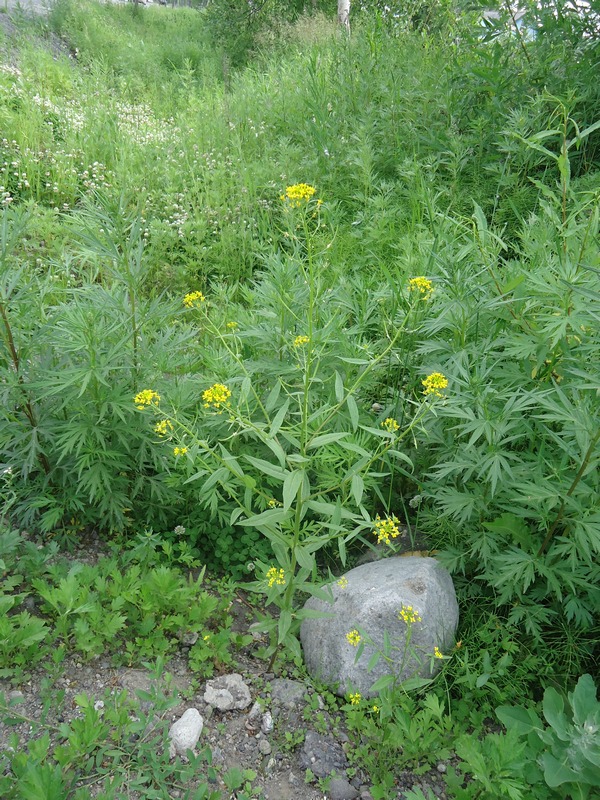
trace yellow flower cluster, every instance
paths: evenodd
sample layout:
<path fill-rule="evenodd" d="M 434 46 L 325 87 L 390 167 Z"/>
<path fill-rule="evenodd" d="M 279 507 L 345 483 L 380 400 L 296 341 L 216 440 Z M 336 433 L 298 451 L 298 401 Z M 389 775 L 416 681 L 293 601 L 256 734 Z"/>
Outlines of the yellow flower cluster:
<path fill-rule="evenodd" d="M 408 283 L 409 292 L 418 292 L 420 295 L 420 299 L 427 300 L 433 292 L 433 283 L 428 279 L 420 275 L 419 277 L 411 278 Z"/>
<path fill-rule="evenodd" d="M 227 321 L 226 327 L 231 330 L 235 330 L 238 326 L 238 323 L 235 321 L 229 321 L 228 323 Z"/>
<path fill-rule="evenodd" d="M 173 425 L 169 420 L 165 419 L 160 421 L 155 425 L 154 430 L 159 436 L 164 436 L 173 431 Z"/>
<path fill-rule="evenodd" d="M 199 308 L 207 300 L 201 291 L 197 291 L 186 294 L 183 299 L 183 303 L 186 308 Z"/>
<path fill-rule="evenodd" d="M 362 638 L 358 631 L 355 628 L 346 634 L 346 638 L 349 643 L 350 644 L 355 647 L 359 644 Z"/>
<path fill-rule="evenodd" d="M 288 203 L 291 207 L 299 207 L 303 204 L 308 202 L 316 192 L 315 187 L 304 183 L 300 183 L 287 187 L 284 195 L 279 196 L 281 200 Z"/>
<path fill-rule="evenodd" d="M 345 589 L 348 585 L 348 581 L 346 577 L 342 576 L 337 582 L 337 584 L 341 589 Z"/>
<path fill-rule="evenodd" d="M 438 647 L 436 646 L 434 646 L 434 657 L 438 659 L 443 659 L 444 657 L 442 653 Z"/>
<path fill-rule="evenodd" d="M 146 389 L 139 392 L 134 398 L 134 402 L 138 410 L 144 410 L 145 407 L 152 405 L 157 406 L 160 401 L 160 396 L 154 390 Z"/>
<path fill-rule="evenodd" d="M 295 348 L 301 347 L 309 343 L 310 340 L 308 336 L 304 335 L 300 335 L 295 337 L 293 344 Z"/>
<path fill-rule="evenodd" d="M 448 387 L 448 380 L 442 373 L 434 372 L 421 381 L 424 388 L 423 394 L 427 396 L 431 395 L 442 398 L 444 397 L 442 390 Z"/>
<path fill-rule="evenodd" d="M 176 456 L 180 456 L 184 455 L 188 452 L 188 448 L 186 447 L 175 447 L 172 453 Z"/>
<path fill-rule="evenodd" d="M 388 545 L 391 543 L 390 540 L 399 536 L 401 532 L 398 526 L 400 521 L 394 516 L 382 520 L 379 516 L 376 519 L 373 532 L 377 537 L 377 543 L 379 544 L 383 542 Z"/>
<path fill-rule="evenodd" d="M 231 392 L 227 386 L 218 383 L 203 392 L 202 396 L 204 408 L 208 408 L 212 407 L 219 410 L 223 407 L 226 407 L 231 396 Z"/>
<path fill-rule="evenodd" d="M 282 503 L 274 498 L 270 498 L 267 504 L 269 508 L 274 508 L 281 507 Z"/>
<path fill-rule="evenodd" d="M 271 587 L 274 585 L 284 586 L 286 583 L 284 570 L 271 567 L 266 574 L 266 578 L 268 582 L 268 586 Z"/>
<path fill-rule="evenodd" d="M 357 692 L 358 693 L 349 694 L 349 700 L 352 705 L 359 705 L 361 700 L 361 694 Z"/>
<path fill-rule="evenodd" d="M 403 603 L 402 607 L 398 613 L 398 618 L 403 620 L 407 624 L 413 624 L 417 622 L 421 622 L 422 620 L 421 616 L 414 609 L 411 605 L 404 605 Z"/>
<path fill-rule="evenodd" d="M 391 433 L 396 432 L 400 427 L 398 423 L 395 419 L 391 418 L 387 418 L 381 423 L 381 427 L 387 431 Z"/>

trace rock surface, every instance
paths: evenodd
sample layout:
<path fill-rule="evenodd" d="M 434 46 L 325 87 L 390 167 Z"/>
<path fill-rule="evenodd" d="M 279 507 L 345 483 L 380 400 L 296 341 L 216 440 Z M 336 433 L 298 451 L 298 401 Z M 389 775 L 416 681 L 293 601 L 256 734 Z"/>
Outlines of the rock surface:
<path fill-rule="evenodd" d="M 303 768 L 308 769 L 318 778 L 326 778 L 334 773 L 338 775 L 344 772 L 348 765 L 345 753 L 341 745 L 332 738 L 308 730 L 300 755 L 300 763 Z"/>
<path fill-rule="evenodd" d="M 209 705 L 221 711 L 240 710 L 245 709 L 251 702 L 251 698 L 250 691 L 240 675 L 235 672 L 230 674 L 221 676 L 213 680 L 207 681 L 204 696 L 204 701 Z"/>
<path fill-rule="evenodd" d="M 174 723 L 169 729 L 170 747 L 169 754 L 171 759 L 177 755 L 184 756 L 188 750 L 194 751 L 203 727 L 203 719 L 198 710 L 194 708 L 189 708 L 184 713 L 181 718 Z"/>
<path fill-rule="evenodd" d="M 359 797 L 360 792 L 345 779 L 336 777 L 331 779 L 329 786 L 329 800 L 354 800 Z"/>
<path fill-rule="evenodd" d="M 434 656 L 434 647 L 443 652 L 452 646 L 458 621 L 458 606 L 450 574 L 433 558 L 407 557 L 387 559 L 363 565 L 347 572 L 343 587 L 336 582 L 331 587 L 334 600 L 332 604 L 312 597 L 304 607 L 327 613 L 328 617 L 302 620 L 301 638 L 307 669 L 313 677 L 328 684 L 341 696 L 356 691 L 365 697 L 375 696 L 370 687 L 383 675 L 394 675 L 400 682 L 414 676 L 430 678 L 441 664 Z M 389 635 L 390 649 L 386 658 L 381 657 L 372 670 L 367 669 L 373 654 L 384 651 L 384 634 Z M 348 642 L 347 635 L 351 631 L 359 631 L 365 648 L 357 661 L 357 647 Z M 398 614 L 409 606 L 419 619 L 407 624 Z"/>

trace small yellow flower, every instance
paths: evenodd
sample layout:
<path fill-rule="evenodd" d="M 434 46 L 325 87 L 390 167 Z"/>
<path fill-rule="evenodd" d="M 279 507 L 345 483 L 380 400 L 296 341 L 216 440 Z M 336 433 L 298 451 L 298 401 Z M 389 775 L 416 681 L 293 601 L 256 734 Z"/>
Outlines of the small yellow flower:
<path fill-rule="evenodd" d="M 206 299 L 202 292 L 197 291 L 186 294 L 183 299 L 183 303 L 185 307 L 189 309 L 194 308 L 198 308 L 202 306 Z"/>
<path fill-rule="evenodd" d="M 310 340 L 308 336 L 304 335 L 300 335 L 295 337 L 293 344 L 295 348 L 301 347 L 309 343 Z"/>
<path fill-rule="evenodd" d="M 374 525 L 374 529 L 373 533 L 377 536 L 377 543 L 379 544 L 383 542 L 389 546 L 391 543 L 390 539 L 398 537 L 401 532 L 398 526 L 400 521 L 394 516 L 382 520 L 378 515 Z"/>
<path fill-rule="evenodd" d="M 160 396 L 154 390 L 146 389 L 139 392 L 134 398 L 134 402 L 138 410 L 143 410 L 147 406 L 153 405 L 157 406 L 160 401 Z"/>
<path fill-rule="evenodd" d="M 229 321 L 228 323 L 227 321 L 226 327 L 231 330 L 235 330 L 238 326 L 238 323 L 235 321 Z"/>
<path fill-rule="evenodd" d="M 408 283 L 408 287 L 410 292 L 418 292 L 421 300 L 428 300 L 433 292 L 433 283 L 428 279 L 420 275 L 419 277 L 411 278 Z"/>
<path fill-rule="evenodd" d="M 212 407 L 220 411 L 222 407 L 227 407 L 229 399 L 231 396 L 231 392 L 227 386 L 218 383 L 203 392 L 202 396 L 204 408 L 208 408 Z"/>
<path fill-rule="evenodd" d="M 285 574 L 284 570 L 271 567 L 266 574 L 266 579 L 267 579 L 269 588 L 274 585 L 278 585 L 282 586 L 286 585 Z"/>
<path fill-rule="evenodd" d="M 448 386 L 448 380 L 442 373 L 434 372 L 421 381 L 424 388 L 423 394 L 427 396 L 431 395 L 442 398 L 444 397 L 442 390 Z"/>
<path fill-rule="evenodd" d="M 309 202 L 316 192 L 315 187 L 304 183 L 288 186 L 286 189 L 285 194 L 281 195 L 280 199 L 292 207 L 299 207 Z"/>
<path fill-rule="evenodd" d="M 372 710 L 373 713 L 377 713 L 380 711 L 380 707 L 377 705 L 373 705 L 371 710 Z"/>
<path fill-rule="evenodd" d="M 210 641 L 211 637 L 211 635 L 209 634 L 203 636 L 203 641 L 207 643 Z"/>
<path fill-rule="evenodd" d="M 439 659 L 443 659 L 444 657 L 442 653 L 438 647 L 436 646 L 434 646 L 434 652 L 433 654 L 435 658 Z"/>
<path fill-rule="evenodd" d="M 359 705 L 361 700 L 361 694 L 357 692 L 358 693 L 350 694 L 349 696 L 349 700 L 352 705 Z"/>
<path fill-rule="evenodd" d="M 396 420 L 392 418 L 387 418 L 381 423 L 381 427 L 387 431 L 392 433 L 398 430 L 400 426 Z"/>
<path fill-rule="evenodd" d="M 172 453 L 176 456 L 181 456 L 185 455 L 188 451 L 188 447 L 175 447 Z"/>
<path fill-rule="evenodd" d="M 337 582 L 337 584 L 341 589 L 345 589 L 348 585 L 348 581 L 346 577 L 342 576 Z"/>
<path fill-rule="evenodd" d="M 398 613 L 398 618 L 403 620 L 407 624 L 413 624 L 417 622 L 421 622 L 422 619 L 418 612 L 413 609 L 412 605 L 405 605 L 403 604 L 401 609 Z"/>
<path fill-rule="evenodd" d="M 268 504 L 267 504 L 269 508 L 276 508 L 282 506 L 282 504 L 277 500 L 273 498 L 271 498 L 268 502 Z"/>
<path fill-rule="evenodd" d="M 173 431 L 173 427 L 172 423 L 168 420 L 165 419 L 160 421 L 154 426 L 154 430 L 158 435 L 163 436 L 167 435 L 168 433 Z"/>
<path fill-rule="evenodd" d="M 358 631 L 355 628 L 346 634 L 346 638 L 349 643 L 350 644 L 355 647 L 359 644 L 362 638 Z"/>

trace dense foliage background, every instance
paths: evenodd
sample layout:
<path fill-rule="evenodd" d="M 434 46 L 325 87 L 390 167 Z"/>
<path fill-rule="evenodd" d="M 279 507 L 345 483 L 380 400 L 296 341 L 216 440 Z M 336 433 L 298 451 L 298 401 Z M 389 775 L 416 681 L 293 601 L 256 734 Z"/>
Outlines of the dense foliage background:
<path fill-rule="evenodd" d="M 350 39 L 336 29 L 333 9 L 265 5 L 253 11 L 236 0 L 215 0 L 205 9 L 99 5 L 58 0 L 48 22 L 21 22 L 21 40 L 4 40 L 0 70 L 0 394 L 0 490 L 4 520 L 69 545 L 90 529 L 126 547 L 164 552 L 183 565 L 193 559 L 237 579 L 284 558 L 274 537 L 305 480 L 313 493 L 301 512 L 307 543 L 297 565 L 315 554 L 324 575 L 352 557 L 376 515 L 395 516 L 424 539 L 453 574 L 462 608 L 461 645 L 444 671 L 448 693 L 490 709 L 495 703 L 539 699 L 547 683 L 571 688 L 578 676 L 597 667 L 600 530 L 600 263 L 598 233 L 600 190 L 599 12 L 596 0 L 582 9 L 560 2 L 532 4 L 517 30 L 508 6 L 485 25 L 480 10 L 441 3 L 364 4 L 355 8 Z M 224 415 L 201 398 L 214 385 L 229 386 L 235 411 Z M 285 200 L 286 187 L 302 183 L 316 187 L 315 198 L 299 210 Z M 422 379 L 438 371 L 449 380 L 443 396 L 425 405 Z M 162 416 L 156 422 L 132 398 L 148 388 L 160 395 Z M 318 536 L 334 530 L 348 535 L 343 547 Z M 411 292 L 414 277 L 427 278 L 432 292 Z M 391 418 L 400 426 L 397 439 L 380 425 Z"/>

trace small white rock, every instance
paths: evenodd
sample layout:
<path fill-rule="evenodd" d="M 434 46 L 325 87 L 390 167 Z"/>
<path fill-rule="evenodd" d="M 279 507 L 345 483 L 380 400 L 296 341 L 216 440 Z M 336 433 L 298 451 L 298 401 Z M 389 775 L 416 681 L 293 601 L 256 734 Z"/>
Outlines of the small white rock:
<path fill-rule="evenodd" d="M 171 759 L 177 755 L 184 756 L 187 750 L 194 751 L 203 727 L 203 719 L 198 710 L 194 708 L 189 708 L 184 713 L 181 718 L 172 725 L 169 731 L 169 737 L 171 741 L 169 753 Z"/>
<path fill-rule="evenodd" d="M 262 733 L 267 734 L 272 733 L 274 725 L 273 720 L 272 714 L 268 711 L 262 715 L 261 729 Z"/>
<path fill-rule="evenodd" d="M 97 711 L 104 709 L 104 702 L 101 700 L 97 700 L 94 704 L 94 710 Z"/>

